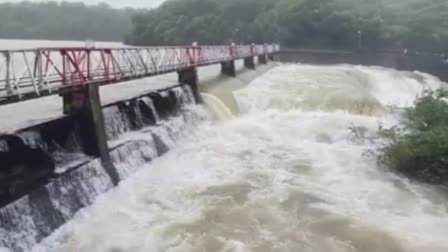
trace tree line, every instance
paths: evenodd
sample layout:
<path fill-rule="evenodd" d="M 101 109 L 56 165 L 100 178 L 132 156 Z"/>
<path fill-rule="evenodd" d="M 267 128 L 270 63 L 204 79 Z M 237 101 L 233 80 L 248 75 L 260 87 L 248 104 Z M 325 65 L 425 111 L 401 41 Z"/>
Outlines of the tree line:
<path fill-rule="evenodd" d="M 355 48 L 383 48 L 433 51 L 439 52 L 448 50 L 448 1 L 443 0 L 267 0 L 168 0 L 158 8 L 152 10 L 114 9 L 105 4 L 89 6 L 82 3 L 54 2 L 35 3 L 31 2 L 11 3 L 0 4 L 0 38 L 66 40 L 84 40 L 123 41 L 135 45 L 178 45 L 195 43 L 206 44 L 274 42 L 290 47 Z"/>
<path fill-rule="evenodd" d="M 168 0 L 160 8 L 134 14 L 132 21 L 133 25 L 132 32 L 127 38 L 128 43 L 139 45 L 168 45 L 189 44 L 196 41 L 202 44 L 220 44 L 228 42 L 244 43 L 259 42 L 278 42 L 285 46 L 297 47 L 378 48 L 401 48 L 437 51 L 445 51 L 448 47 L 448 1 L 442 0 L 280 0 Z"/>
<path fill-rule="evenodd" d="M 45 2 L 41 3 L 27 2 L 19 3 L 6 3 L 0 4 L 0 38 L 6 39 L 35 39 L 58 40 L 88 40 L 86 39 L 105 41 L 122 41 L 132 28 L 131 16 L 135 14 L 136 10 L 130 9 L 114 9 L 106 4 L 100 4 L 91 6 L 87 6 L 83 3 L 55 2 Z"/>

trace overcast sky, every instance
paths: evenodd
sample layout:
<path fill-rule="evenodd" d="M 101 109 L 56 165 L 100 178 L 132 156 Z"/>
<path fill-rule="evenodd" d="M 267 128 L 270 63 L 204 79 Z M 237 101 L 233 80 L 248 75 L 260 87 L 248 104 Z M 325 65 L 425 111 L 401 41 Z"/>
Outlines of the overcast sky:
<path fill-rule="evenodd" d="M 160 3 L 164 1 L 165 0 L 65 0 L 63 1 L 72 2 L 83 2 L 87 4 L 96 4 L 102 2 L 108 3 L 110 5 L 117 8 L 126 7 L 131 7 L 148 8 L 155 7 L 159 5 Z M 9 2 L 21 2 L 24 0 L 0 0 L 0 3 Z M 28 1 L 37 2 L 47 2 L 50 0 L 30 0 Z"/>

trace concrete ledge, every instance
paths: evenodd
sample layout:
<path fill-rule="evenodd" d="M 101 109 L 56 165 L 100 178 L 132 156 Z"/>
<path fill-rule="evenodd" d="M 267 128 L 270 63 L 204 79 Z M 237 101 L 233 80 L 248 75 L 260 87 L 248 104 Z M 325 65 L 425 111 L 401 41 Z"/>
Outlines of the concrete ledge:
<path fill-rule="evenodd" d="M 200 82 L 200 91 L 206 93 L 210 94 L 217 97 L 226 104 L 226 105 L 234 115 L 240 114 L 239 108 L 235 99 L 233 96 L 233 92 L 246 86 L 253 80 L 278 65 L 272 61 L 266 64 L 261 65 L 257 65 L 255 70 L 245 68 L 242 61 L 236 63 L 236 77 L 233 77 L 225 75 L 220 75 L 213 78 L 203 79 Z"/>
<path fill-rule="evenodd" d="M 21 129 L 11 134 L 0 135 L 0 182 L 2 182 L 0 189 L 0 207 L 19 198 L 37 188 L 49 182 L 49 180 L 59 176 L 67 171 L 73 170 L 94 158 L 91 151 L 92 143 L 86 144 L 86 140 L 93 140 L 91 134 L 83 131 L 79 124 L 78 115 L 67 115 L 47 122 Z M 189 92 L 184 86 L 176 86 L 156 91 L 131 99 L 113 103 L 103 107 L 107 139 L 112 140 L 129 131 L 136 131 L 148 126 L 155 125 L 161 120 L 167 119 L 178 111 L 185 101 L 179 98 L 180 93 L 173 90 L 185 89 L 183 92 Z"/>
<path fill-rule="evenodd" d="M 0 158 L 11 158 L 15 163 L 10 163 L 12 167 L 0 167 L 3 172 L 20 168 L 23 173 L 14 179 L 28 184 L 19 193 L 0 198 L 0 218 L 1 228 L 0 247 L 6 247 L 19 252 L 26 251 L 73 217 L 78 210 L 93 203 L 97 197 L 113 188 L 115 184 L 99 159 L 86 155 L 82 146 L 78 143 L 80 135 L 75 127 L 70 127 L 71 116 L 65 116 L 55 120 L 26 128 L 1 138 Z M 184 131 L 194 123 L 199 123 L 200 119 L 188 115 L 189 112 L 183 109 L 185 105 L 193 104 L 194 100 L 188 86 L 176 86 L 107 105 L 103 109 L 110 146 L 110 158 L 118 175 L 120 180 L 124 180 L 138 168 L 157 157 L 166 153 L 171 146 L 166 138 L 172 138 L 170 134 L 181 135 L 179 131 Z M 138 139 L 131 138 L 122 140 L 123 134 L 134 134 L 140 134 Z M 174 119 L 183 121 L 174 125 L 165 121 Z M 24 152 L 34 154 L 22 157 Z M 149 110 L 143 113 L 142 108 Z M 37 162 L 43 165 L 36 167 Z"/>

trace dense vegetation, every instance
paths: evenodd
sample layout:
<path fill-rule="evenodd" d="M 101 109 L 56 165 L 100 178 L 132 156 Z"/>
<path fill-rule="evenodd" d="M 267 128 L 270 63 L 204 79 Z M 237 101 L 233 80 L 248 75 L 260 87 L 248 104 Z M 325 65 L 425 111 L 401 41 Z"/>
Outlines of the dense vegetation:
<path fill-rule="evenodd" d="M 135 11 L 130 9 L 117 10 L 112 8 L 105 4 L 101 4 L 94 6 L 87 6 L 82 3 L 54 2 L 37 3 L 25 2 L 15 4 L 9 3 L 0 4 L 0 38 L 17 39 L 36 39 L 59 40 L 84 40 L 88 39 L 106 41 L 123 41 L 126 34 L 128 34 L 132 26 L 131 17 Z"/>
<path fill-rule="evenodd" d="M 391 129 L 385 129 L 381 130 L 381 136 L 387 141 L 379 151 L 379 159 L 380 163 L 394 170 L 419 180 L 432 183 L 448 185 L 448 105 L 447 93 L 442 91 L 433 92 L 427 93 L 416 101 L 415 106 L 406 110 L 404 114 L 404 124 L 400 127 L 395 127 Z"/>
<path fill-rule="evenodd" d="M 275 41 L 287 46 L 326 47 L 338 47 L 357 48 L 360 38 L 364 48 L 404 48 L 442 51 L 448 49 L 448 1 L 443 0 L 285 0 L 169 0 L 159 8 L 136 15 L 133 19 L 133 31 L 128 41 L 135 44 L 144 45 L 189 44 L 194 41 L 204 44 L 220 43 L 233 41 L 238 43 L 261 42 L 268 42 Z"/>

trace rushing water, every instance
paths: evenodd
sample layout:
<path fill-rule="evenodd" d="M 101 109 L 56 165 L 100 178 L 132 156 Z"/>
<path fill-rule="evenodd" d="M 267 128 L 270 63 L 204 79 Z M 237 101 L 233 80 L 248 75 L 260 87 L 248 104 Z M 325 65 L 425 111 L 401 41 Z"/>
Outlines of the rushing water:
<path fill-rule="evenodd" d="M 34 251 L 75 252 L 87 251 L 91 252 L 208 251 L 237 252 L 241 251 L 368 252 L 448 252 L 448 200 L 443 191 L 407 180 L 377 167 L 374 161 L 362 154 L 376 146 L 368 141 L 354 141 L 350 126 L 363 126 L 372 136 L 381 124 L 391 125 L 397 122 L 397 116 L 390 107 L 407 107 L 426 88 L 439 88 L 444 84 L 433 77 L 419 73 L 400 72 L 388 69 L 353 66 L 339 66 L 323 67 L 296 65 L 286 65 L 277 67 L 253 82 L 235 95 L 243 113 L 240 117 L 219 122 L 207 121 L 197 128 L 196 133 L 185 137 L 172 151 L 138 171 L 116 189 L 100 198 L 93 206 L 84 210 L 71 221 L 34 249 Z"/>

